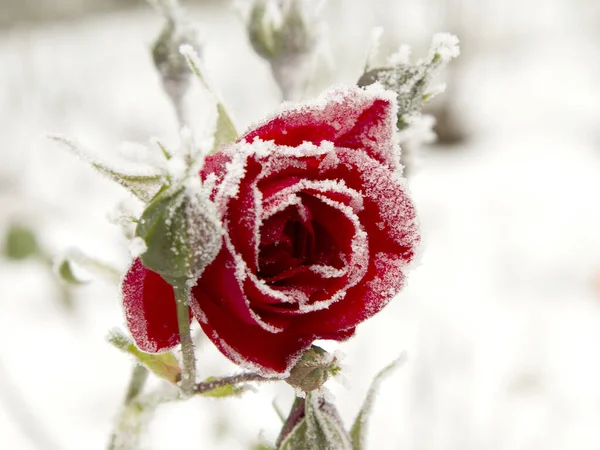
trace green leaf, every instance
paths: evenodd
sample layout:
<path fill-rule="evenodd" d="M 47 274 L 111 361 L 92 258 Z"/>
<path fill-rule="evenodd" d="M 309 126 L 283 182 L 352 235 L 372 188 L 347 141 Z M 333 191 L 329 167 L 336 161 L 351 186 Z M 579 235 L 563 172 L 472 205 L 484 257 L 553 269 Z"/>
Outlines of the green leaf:
<path fill-rule="evenodd" d="M 108 341 L 117 348 L 135 357 L 138 362 L 143 365 L 156 375 L 176 385 L 181 376 L 181 369 L 177 360 L 173 354 L 168 352 L 157 354 L 150 354 L 140 351 L 135 345 L 132 340 L 119 330 L 112 330 L 108 337 Z"/>
<path fill-rule="evenodd" d="M 13 260 L 23 260 L 40 254 L 40 249 L 38 245 L 36 237 L 33 231 L 29 228 L 25 226 L 17 224 L 12 224 L 9 229 L 6 235 L 4 250 L 3 252 L 6 257 Z"/>
<path fill-rule="evenodd" d="M 89 280 L 85 280 L 80 278 L 74 273 L 72 264 L 69 259 L 66 258 L 59 261 L 58 262 L 55 267 L 55 270 L 60 279 L 68 284 L 73 285 L 81 285 L 89 283 Z"/>
<path fill-rule="evenodd" d="M 239 396 L 250 389 L 247 385 L 243 384 L 227 384 L 229 385 L 220 386 L 210 390 L 201 393 L 202 396 L 212 397 L 217 398 L 221 398 L 235 396 Z M 202 383 L 210 383 L 219 379 L 215 377 L 209 377 Z"/>
<path fill-rule="evenodd" d="M 163 174 L 157 173 L 141 174 L 125 173 L 113 168 L 102 162 L 95 160 L 90 156 L 88 151 L 84 150 L 79 144 L 63 136 L 57 135 L 51 135 L 49 138 L 59 143 L 87 162 L 94 168 L 104 175 L 127 189 L 144 202 L 148 202 L 153 197 L 163 184 Z"/>
<path fill-rule="evenodd" d="M 121 274 L 119 270 L 106 263 L 86 255 L 78 249 L 73 248 L 68 250 L 63 256 L 55 261 L 54 265 L 57 275 L 64 281 L 69 284 L 78 285 L 88 283 L 90 280 L 83 279 L 76 275 L 74 268 L 80 267 L 91 274 L 113 284 L 120 284 L 121 278 Z"/>
<path fill-rule="evenodd" d="M 217 118 L 212 154 L 216 153 L 219 149 L 221 145 L 233 142 L 237 139 L 238 134 L 232 121 L 227 112 L 226 108 L 220 100 L 216 100 L 217 114 Z M 200 66 L 200 62 L 197 54 L 191 45 L 181 45 L 180 51 L 187 61 L 188 65 L 205 89 L 213 95 L 215 95 L 215 91 L 211 89 L 201 71 Z"/>
<path fill-rule="evenodd" d="M 221 145 L 235 142 L 238 136 L 236 129 L 228 114 L 223 104 L 219 102 L 217 105 L 217 114 L 218 112 L 213 148 L 211 153 L 214 154 L 220 149 Z"/>
<path fill-rule="evenodd" d="M 340 421 L 330 410 L 335 411 L 333 407 L 322 400 L 319 396 L 309 392 L 306 397 L 304 413 L 304 417 L 300 420 L 280 444 L 278 450 L 300 450 L 304 449 L 319 450 L 351 450 L 352 448 L 349 438 Z"/>
<path fill-rule="evenodd" d="M 378 373 L 374 379 L 369 389 L 363 405 L 356 418 L 350 431 L 350 435 L 352 442 L 352 450 L 365 450 L 366 430 L 368 424 L 368 420 L 371 414 L 373 408 L 376 395 L 379 390 L 381 383 L 397 369 L 405 363 L 406 359 L 406 354 L 402 353 L 397 359 Z"/>

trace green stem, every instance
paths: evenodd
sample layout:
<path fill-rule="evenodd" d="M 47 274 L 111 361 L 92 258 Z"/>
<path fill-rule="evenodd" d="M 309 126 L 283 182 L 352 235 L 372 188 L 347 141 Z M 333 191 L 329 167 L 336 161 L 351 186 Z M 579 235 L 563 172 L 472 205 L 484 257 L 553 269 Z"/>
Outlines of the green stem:
<path fill-rule="evenodd" d="M 129 404 L 140 394 L 144 387 L 148 377 L 149 372 L 144 366 L 136 364 L 134 367 L 129 385 L 126 394 L 124 402 L 125 406 Z"/>
<path fill-rule="evenodd" d="M 194 394 L 200 394 L 222 387 L 232 385 L 237 385 L 243 383 L 257 381 L 276 381 L 276 378 L 268 378 L 255 373 L 244 373 L 240 374 L 221 378 L 210 381 L 198 383 L 194 386 Z"/>
<path fill-rule="evenodd" d="M 190 318 L 189 305 L 190 287 L 185 283 L 174 283 L 173 286 L 176 301 L 178 325 L 180 337 L 183 367 L 182 373 L 181 388 L 184 394 L 188 396 L 194 394 L 194 389 L 196 377 L 195 370 L 195 356 L 193 343 L 190 331 Z"/>
<path fill-rule="evenodd" d="M 143 366 L 136 364 L 133 369 L 117 424 L 111 435 L 107 450 L 119 450 L 125 447 L 123 443 L 133 438 L 135 441 L 138 436 L 130 436 L 140 430 L 140 424 L 138 419 L 139 415 L 131 414 L 130 408 L 143 389 L 148 377 L 148 370 Z M 135 420 L 135 424 L 130 423 L 133 417 Z"/>

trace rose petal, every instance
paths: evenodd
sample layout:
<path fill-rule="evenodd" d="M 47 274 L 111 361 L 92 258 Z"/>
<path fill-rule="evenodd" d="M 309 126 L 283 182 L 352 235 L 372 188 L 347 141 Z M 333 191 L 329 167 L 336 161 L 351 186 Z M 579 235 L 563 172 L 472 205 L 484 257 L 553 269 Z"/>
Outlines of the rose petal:
<path fill-rule="evenodd" d="M 168 349 L 180 343 L 175 300 L 172 287 L 159 275 L 145 268 L 138 257 L 125 276 L 122 286 L 123 302 L 127 324 L 137 347 L 144 352 L 154 353 Z"/>
<path fill-rule="evenodd" d="M 193 290 L 195 299 L 192 303 L 192 309 L 206 334 L 222 353 L 235 363 L 252 370 L 257 370 L 268 375 L 286 373 L 302 351 L 310 345 L 314 339 L 313 335 L 304 336 L 290 333 L 276 334 L 265 330 L 259 326 L 242 321 L 235 315 L 225 303 L 215 301 L 211 294 L 201 289 L 197 288 Z"/>
<path fill-rule="evenodd" d="M 314 333 L 322 336 L 327 333 L 335 333 L 341 330 L 353 328 L 358 324 L 368 319 L 381 310 L 401 289 L 405 280 L 402 270 L 407 263 L 395 255 L 380 253 L 375 258 L 363 280 L 360 284 L 347 290 L 346 295 L 343 300 L 332 303 L 328 309 L 321 310 L 302 316 L 298 316 L 290 328 L 289 333 L 309 329 Z"/>
<path fill-rule="evenodd" d="M 257 137 L 265 141 L 273 141 L 275 144 L 296 147 L 307 141 L 319 146 L 322 141 L 332 141 L 336 146 L 364 150 L 371 156 L 391 168 L 398 168 L 399 149 L 394 140 L 395 122 L 397 118 L 397 104 L 394 94 L 374 84 L 364 89 L 356 87 L 335 88 L 327 91 L 316 100 L 293 105 L 246 133 L 241 139 L 251 143 Z"/>

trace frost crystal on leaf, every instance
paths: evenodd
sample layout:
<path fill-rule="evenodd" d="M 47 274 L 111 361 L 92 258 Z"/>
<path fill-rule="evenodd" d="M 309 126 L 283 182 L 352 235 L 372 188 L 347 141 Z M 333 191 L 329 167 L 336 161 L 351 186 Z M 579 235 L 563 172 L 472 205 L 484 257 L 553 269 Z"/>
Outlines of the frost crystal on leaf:
<path fill-rule="evenodd" d="M 142 238 L 138 237 L 134 237 L 131 241 L 129 246 L 129 250 L 132 257 L 138 257 L 144 253 L 147 249 L 148 248 L 145 242 Z"/>

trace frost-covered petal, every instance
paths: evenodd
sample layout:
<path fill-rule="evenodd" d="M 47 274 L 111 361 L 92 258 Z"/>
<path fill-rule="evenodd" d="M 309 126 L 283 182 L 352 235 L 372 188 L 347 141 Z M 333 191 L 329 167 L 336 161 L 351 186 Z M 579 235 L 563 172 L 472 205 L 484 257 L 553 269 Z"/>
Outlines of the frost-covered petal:
<path fill-rule="evenodd" d="M 337 146 L 364 150 L 371 156 L 395 170 L 398 166 L 399 147 L 395 141 L 395 123 L 397 116 L 397 105 L 395 95 L 378 85 L 371 85 L 366 88 L 352 87 L 339 87 L 328 90 L 316 100 L 297 104 L 287 104 L 281 112 L 254 127 L 241 138 L 250 143 L 256 138 L 285 146 L 296 147 L 307 141 L 317 145 L 324 141 L 329 141 Z"/>
<path fill-rule="evenodd" d="M 199 289 L 195 289 L 194 294 L 196 301 L 192 303 L 192 309 L 195 315 L 199 320 L 203 330 L 209 338 L 226 357 L 245 368 L 270 376 L 282 376 L 287 375 L 289 371 L 302 352 L 316 339 L 321 338 L 339 340 L 344 340 L 353 335 L 354 330 L 344 330 L 318 336 L 304 330 L 298 330 L 298 332 L 274 333 L 240 320 L 232 314 L 226 305 L 208 298 L 209 294 Z"/>
<path fill-rule="evenodd" d="M 195 300 L 192 304 L 192 309 L 205 333 L 224 355 L 236 363 L 249 369 L 258 371 L 269 375 L 285 373 L 301 352 L 311 344 L 314 339 L 314 335 L 282 334 L 275 334 L 261 327 L 239 319 L 237 315 L 232 313 L 227 304 L 214 297 L 215 292 L 209 292 L 197 287 L 194 291 Z"/>
<path fill-rule="evenodd" d="M 180 343 L 175 300 L 172 287 L 159 275 L 145 268 L 139 258 L 134 260 L 133 264 L 125 276 L 122 286 L 123 303 L 127 325 L 138 348 L 143 351 L 153 353 L 168 349 Z"/>

